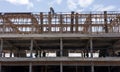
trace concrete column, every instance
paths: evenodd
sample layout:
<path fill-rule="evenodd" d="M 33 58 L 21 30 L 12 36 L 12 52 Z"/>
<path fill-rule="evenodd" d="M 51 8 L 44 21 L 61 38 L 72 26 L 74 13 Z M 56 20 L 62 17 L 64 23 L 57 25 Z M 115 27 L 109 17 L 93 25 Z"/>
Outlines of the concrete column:
<path fill-rule="evenodd" d="M 94 39 L 90 38 L 90 46 L 91 58 L 93 58 L 93 40 Z M 91 72 L 94 72 L 94 65 L 92 61 L 91 62 Z"/>
<path fill-rule="evenodd" d="M 76 72 L 78 72 L 78 66 L 76 64 Z"/>
<path fill-rule="evenodd" d="M 51 12 L 49 12 L 48 17 L 48 32 L 51 33 L 51 28 L 52 26 L 51 27 L 52 21 L 51 22 L 52 18 Z"/>
<path fill-rule="evenodd" d="M 78 18 L 78 13 L 76 13 L 75 16 L 75 21 L 76 33 L 78 32 L 78 26 L 79 28 L 78 23 L 79 23 Z"/>
<path fill-rule="evenodd" d="M 94 65 L 92 63 L 91 68 L 91 72 L 94 72 Z"/>
<path fill-rule="evenodd" d="M 111 72 L 111 68 L 112 67 L 108 66 L 108 72 Z"/>
<path fill-rule="evenodd" d="M 32 57 L 33 45 L 33 39 L 31 39 L 30 51 L 30 57 Z"/>
<path fill-rule="evenodd" d="M 29 66 L 29 72 L 32 72 L 32 63 L 30 63 Z"/>
<path fill-rule="evenodd" d="M 92 16 L 90 11 L 89 23 L 89 32 L 91 35 L 92 31 Z"/>
<path fill-rule="evenodd" d="M 63 31 L 63 17 L 61 13 L 60 16 L 60 25 L 61 29 L 60 27 L 60 33 L 64 32 Z"/>
<path fill-rule="evenodd" d="M 2 72 L 2 67 L 0 62 L 0 72 Z"/>
<path fill-rule="evenodd" d="M 74 21 L 74 11 L 72 11 L 71 14 L 71 28 L 70 29 L 71 33 L 73 33 L 73 29 Z"/>
<path fill-rule="evenodd" d="M 90 48 L 91 58 L 93 58 L 93 41 L 91 37 L 90 39 Z"/>
<path fill-rule="evenodd" d="M 1 39 L 0 50 L 0 57 L 2 57 L 3 45 L 3 39 Z"/>
<path fill-rule="evenodd" d="M 63 54 L 63 40 L 64 39 L 60 38 L 60 55 L 62 58 Z M 60 72 L 63 72 L 63 65 L 61 61 L 60 64 Z"/>
<path fill-rule="evenodd" d="M 40 12 L 40 20 L 41 28 L 40 26 L 41 30 L 41 34 L 43 31 L 43 14 L 44 13 Z"/>
<path fill-rule="evenodd" d="M 107 11 L 104 11 L 104 27 L 105 33 L 108 33 L 108 29 L 107 20 Z"/>
<path fill-rule="evenodd" d="M 63 54 L 63 40 L 64 39 L 60 38 L 60 55 L 62 58 Z"/>
<path fill-rule="evenodd" d="M 63 65 L 61 61 L 60 64 L 60 72 L 63 72 Z"/>
<path fill-rule="evenodd" d="M 47 72 L 47 65 L 45 65 L 45 72 Z"/>

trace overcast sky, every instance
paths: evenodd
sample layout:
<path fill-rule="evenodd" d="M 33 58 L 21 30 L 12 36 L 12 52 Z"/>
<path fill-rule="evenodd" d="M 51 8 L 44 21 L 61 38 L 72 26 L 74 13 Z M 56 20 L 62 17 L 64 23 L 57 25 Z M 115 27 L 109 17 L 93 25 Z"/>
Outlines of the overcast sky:
<path fill-rule="evenodd" d="M 0 0 L 0 12 L 48 12 L 50 7 L 53 7 L 56 12 L 66 12 L 75 11 L 79 12 L 84 11 L 120 11 L 120 0 Z"/>

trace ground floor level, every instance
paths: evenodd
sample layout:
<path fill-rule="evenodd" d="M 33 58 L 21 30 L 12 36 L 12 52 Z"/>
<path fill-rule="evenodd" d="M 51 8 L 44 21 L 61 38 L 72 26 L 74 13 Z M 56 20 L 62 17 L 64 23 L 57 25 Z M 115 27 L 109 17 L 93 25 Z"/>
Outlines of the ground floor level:
<path fill-rule="evenodd" d="M 62 65 L 64 66 L 54 65 L 41 65 L 27 66 L 18 66 L 20 65 L 16 66 L 10 66 L 12 65 L 7 66 L 3 66 L 5 65 L 1 66 L 1 72 L 92 72 L 90 71 L 97 72 L 120 72 L 120 66 L 93 66 L 93 68 L 94 70 L 91 70 L 92 68 L 91 66 L 84 66 L 72 65 L 74 66 L 70 65 L 71 66 L 64 65 L 66 66 Z"/>

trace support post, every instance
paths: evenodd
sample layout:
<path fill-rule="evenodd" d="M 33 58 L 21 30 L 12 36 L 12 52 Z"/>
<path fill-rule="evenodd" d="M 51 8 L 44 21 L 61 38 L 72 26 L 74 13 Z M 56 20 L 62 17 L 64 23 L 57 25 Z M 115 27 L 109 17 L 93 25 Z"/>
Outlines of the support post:
<path fill-rule="evenodd" d="M 90 35 L 92 32 L 92 16 L 90 12 L 89 21 L 89 30 L 88 28 Z"/>
<path fill-rule="evenodd" d="M 107 11 L 104 11 L 104 27 L 105 33 L 108 33 L 108 29 L 107 20 Z"/>
<path fill-rule="evenodd" d="M 91 37 L 90 39 L 90 50 L 91 58 L 93 58 L 93 41 Z"/>
<path fill-rule="evenodd" d="M 32 72 L 32 63 L 30 63 L 29 66 L 29 72 Z"/>
<path fill-rule="evenodd" d="M 64 39 L 60 38 L 60 57 L 64 56 L 63 55 L 63 40 Z"/>
<path fill-rule="evenodd" d="M 33 47 L 33 39 L 31 39 L 30 51 L 30 57 L 32 57 L 32 53 Z"/>
<path fill-rule="evenodd" d="M 40 12 L 40 19 L 41 23 L 40 21 L 41 27 L 41 33 L 43 33 L 43 14 L 44 13 Z"/>
<path fill-rule="evenodd" d="M 60 72 L 63 72 L 63 65 L 61 61 L 60 64 Z"/>
<path fill-rule="evenodd" d="M 76 64 L 76 72 L 78 72 L 78 66 Z"/>
<path fill-rule="evenodd" d="M 94 72 L 94 65 L 92 63 L 91 68 L 91 72 Z"/>
<path fill-rule="evenodd" d="M 1 39 L 0 51 L 0 57 L 2 57 L 3 45 L 3 39 Z"/>
<path fill-rule="evenodd" d="M 48 17 L 48 26 L 49 30 L 48 28 L 49 34 L 51 31 L 51 26 L 52 20 L 51 22 L 52 17 L 51 16 L 51 12 L 49 12 Z"/>
<path fill-rule="evenodd" d="M 74 11 L 72 11 L 71 14 L 71 27 L 70 30 L 72 34 L 73 32 L 74 27 L 73 29 L 74 23 Z"/>
<path fill-rule="evenodd" d="M 2 67 L 0 62 L 0 72 L 2 72 Z"/>
<path fill-rule="evenodd" d="M 108 66 L 108 72 L 111 72 L 111 68 L 112 67 Z"/>
<path fill-rule="evenodd" d="M 76 33 L 78 32 L 78 13 L 76 13 L 75 16 L 75 21 Z"/>
<path fill-rule="evenodd" d="M 60 27 L 60 33 L 64 32 L 63 31 L 63 18 L 61 13 L 60 16 L 60 25 L 61 29 Z"/>
<path fill-rule="evenodd" d="M 45 72 L 47 72 L 47 65 L 45 65 Z"/>
<path fill-rule="evenodd" d="M 93 58 L 93 40 L 94 39 L 90 38 L 90 46 L 91 58 Z M 94 72 L 94 65 L 92 60 L 91 63 L 91 72 Z"/>

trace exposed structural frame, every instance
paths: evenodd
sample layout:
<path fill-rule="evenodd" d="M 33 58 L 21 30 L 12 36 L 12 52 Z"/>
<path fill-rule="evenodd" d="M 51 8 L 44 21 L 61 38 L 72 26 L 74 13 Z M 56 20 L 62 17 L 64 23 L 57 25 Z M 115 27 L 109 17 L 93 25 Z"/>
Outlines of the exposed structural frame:
<path fill-rule="evenodd" d="M 90 45 L 91 60 L 90 60 L 90 64 L 91 64 L 91 72 L 94 72 L 94 62 L 92 61 L 92 58 L 93 58 L 93 42 L 92 41 L 93 38 L 89 38 L 88 45 Z M 59 41 L 60 41 L 60 56 L 62 58 L 63 57 L 63 38 L 59 38 Z M 33 53 L 34 39 L 33 38 L 30 39 L 30 57 L 32 57 L 32 53 Z M 63 59 L 63 62 L 61 58 L 61 61 L 59 62 L 59 65 L 60 65 L 60 72 L 63 72 L 64 59 Z M 34 65 L 33 62 L 31 60 L 28 65 L 29 65 L 29 72 L 32 72 L 32 66 Z M 2 54 L 3 46 L 4 45 L 3 42 L 4 42 L 4 39 L 1 39 L 0 51 Z M 24 62 L 24 57 L 23 60 L 20 60 Z M 39 60 L 36 60 L 36 61 L 39 61 Z M 0 63 L 0 66 L 1 66 L 1 63 Z M 43 61 L 45 60 L 43 59 Z M 50 60 L 48 59 L 48 61 Z M 16 59 L 15 61 L 17 61 Z M 28 61 L 29 61 L 29 58 Z M 12 61 L 12 60 L 9 60 Z M 1 69 L 1 67 L 0 68 Z M 45 59 L 46 60 L 46 59 Z M 59 61 L 59 60 L 58 60 Z M 77 64 L 76 64 L 77 65 Z M 79 65 L 79 64 L 78 64 Z"/>
<path fill-rule="evenodd" d="M 75 66 L 76 72 L 78 68 L 79 70 L 79 66 L 90 66 L 90 68 L 91 72 L 96 72 L 96 66 L 120 66 L 120 57 L 119 59 L 120 53 L 119 55 L 120 47 L 120 12 L 108 11 L 109 12 L 106 11 L 102 12 L 87 12 L 79 13 L 75 12 L 67 13 L 61 13 L 51 14 L 50 12 L 46 13 L 41 12 L 39 13 L 0 13 L 0 72 L 2 71 L 4 66 L 15 66 L 24 66 L 24 65 L 28 66 L 29 72 L 33 72 L 35 66 L 43 65 L 43 66 L 47 67 L 47 65 L 56 65 L 60 68 L 60 72 L 64 72 L 64 67 L 67 66 Z M 54 53 L 55 55 L 54 57 L 50 57 L 45 54 L 47 53 Z M 76 53 L 80 55 L 77 57 L 72 57 L 68 54 L 72 54 Z M 99 56 L 95 57 L 95 53 L 99 54 L 97 55 Z M 8 58 L 7 54 L 11 55 Z"/>

